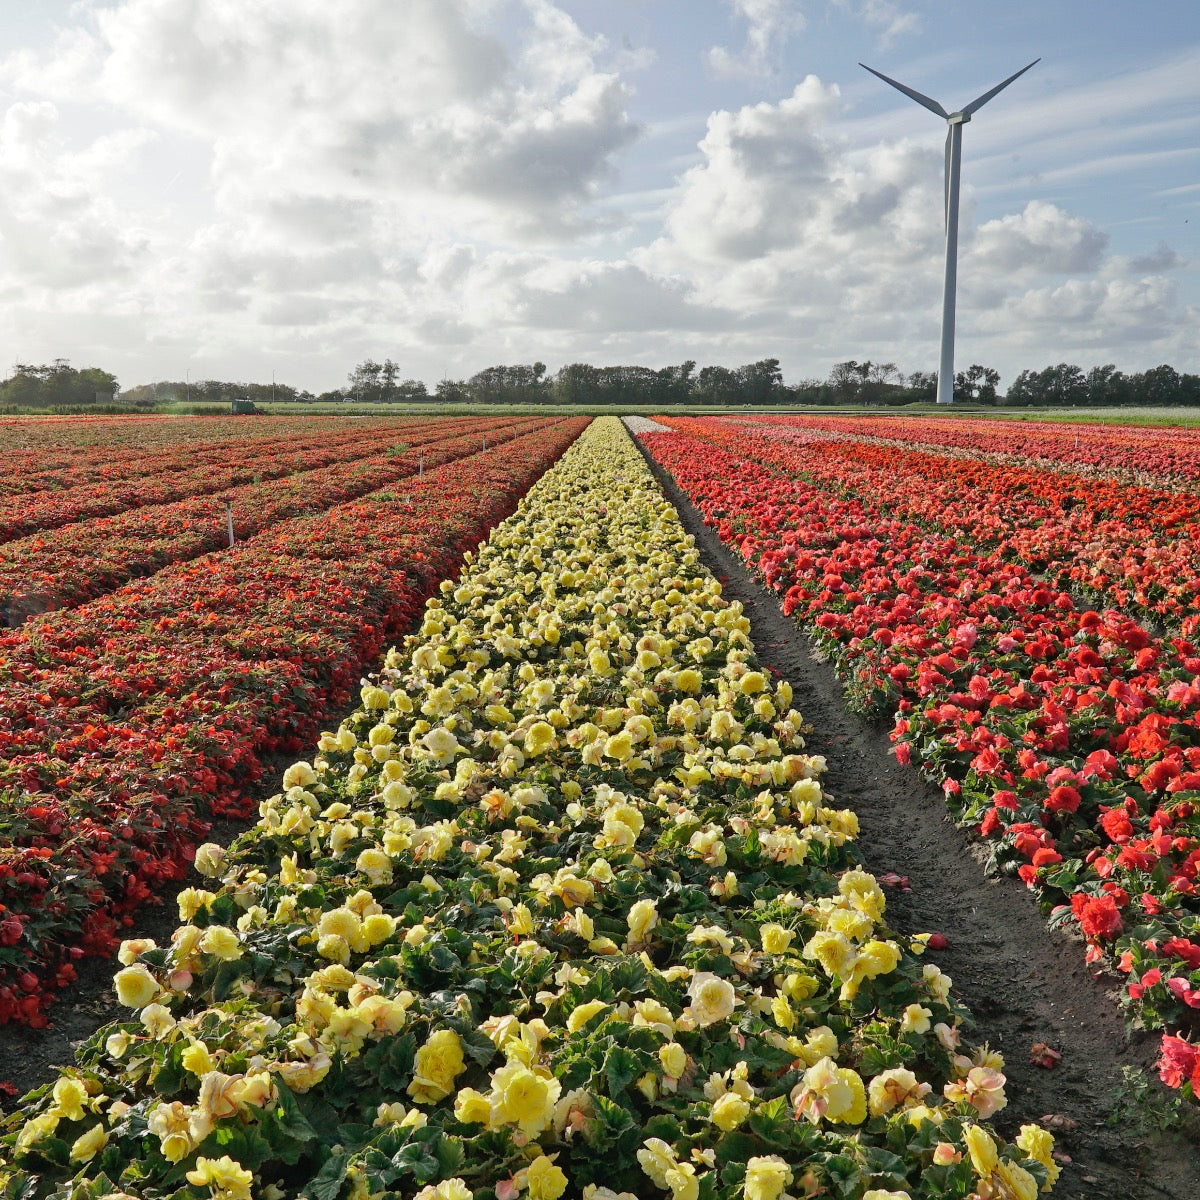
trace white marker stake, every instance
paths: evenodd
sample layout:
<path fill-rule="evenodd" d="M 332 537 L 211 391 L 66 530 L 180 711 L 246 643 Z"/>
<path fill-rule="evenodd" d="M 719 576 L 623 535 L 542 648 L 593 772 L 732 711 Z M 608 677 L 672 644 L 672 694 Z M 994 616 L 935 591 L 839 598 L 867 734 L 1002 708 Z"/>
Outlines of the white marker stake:
<path fill-rule="evenodd" d="M 224 500 L 226 508 L 228 539 L 228 544 L 231 549 L 235 543 L 233 518 L 231 502 L 228 498 Z"/>

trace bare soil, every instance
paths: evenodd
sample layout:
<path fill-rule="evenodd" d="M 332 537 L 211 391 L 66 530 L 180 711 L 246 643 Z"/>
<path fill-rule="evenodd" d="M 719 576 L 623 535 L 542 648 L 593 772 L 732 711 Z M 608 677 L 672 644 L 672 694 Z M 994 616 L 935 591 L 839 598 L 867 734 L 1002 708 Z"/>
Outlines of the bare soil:
<path fill-rule="evenodd" d="M 791 681 L 797 706 L 814 728 L 808 748 L 829 760 L 828 789 L 861 817 L 861 849 L 869 870 L 907 877 L 909 889 L 889 888 L 888 922 L 898 933 L 941 932 L 949 946 L 929 956 L 953 977 L 957 993 L 976 1016 L 975 1037 L 1005 1054 L 1009 1104 L 995 1121 L 1001 1132 L 1014 1137 L 1020 1124 L 1052 1116 L 1068 1120 L 1056 1133 L 1058 1148 L 1070 1157 L 1054 1190 L 1055 1200 L 1193 1200 L 1200 1195 L 1200 1124 L 1193 1117 L 1184 1131 L 1162 1136 L 1122 1102 L 1122 1066 L 1152 1069 L 1158 1039 L 1143 1034 L 1127 1041 L 1111 985 L 1090 978 L 1079 942 L 1049 930 L 1031 895 L 1012 880 L 987 877 L 976 847 L 950 821 L 941 794 L 893 758 L 885 731 L 850 714 L 831 667 L 813 657 L 806 636 L 779 609 L 776 597 L 751 577 L 738 558 L 723 546 L 666 473 L 651 460 L 650 464 L 701 550 L 703 561 L 746 608 L 759 658 Z M 92 959 L 81 962 L 78 981 L 51 1010 L 53 1026 L 40 1032 L 14 1026 L 0 1029 L 0 1080 L 15 1084 L 17 1097 L 0 1099 L 12 1109 L 24 1092 L 53 1080 L 56 1065 L 73 1061 L 73 1047 L 108 1021 L 127 1016 L 111 992 L 114 962 Z M 127 936 L 152 936 L 164 943 L 178 923 L 173 895 L 160 908 L 147 908 Z M 1030 1048 L 1040 1041 L 1063 1056 L 1054 1070 L 1030 1065 Z M 229 842 L 245 826 L 224 821 L 209 837 Z M 263 794 L 273 789 L 282 764 L 264 774 Z"/>

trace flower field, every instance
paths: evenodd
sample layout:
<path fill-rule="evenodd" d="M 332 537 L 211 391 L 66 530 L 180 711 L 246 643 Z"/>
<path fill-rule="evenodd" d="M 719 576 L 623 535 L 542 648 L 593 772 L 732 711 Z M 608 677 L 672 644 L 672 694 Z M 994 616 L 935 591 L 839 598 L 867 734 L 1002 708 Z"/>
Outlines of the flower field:
<path fill-rule="evenodd" d="M 893 721 L 896 753 L 940 785 L 956 818 L 988 840 L 996 865 L 1038 890 L 1052 923 L 1078 929 L 1089 961 L 1117 973 L 1130 1018 L 1164 1031 L 1159 1074 L 1193 1100 L 1200 1085 L 1200 898 L 1196 887 L 1200 859 L 1200 652 L 1192 638 L 1200 627 L 1190 440 L 1180 432 L 1175 452 L 1137 458 L 1135 436 L 1112 436 L 1108 458 L 1101 435 L 975 423 L 783 417 L 760 421 L 666 418 L 675 432 L 645 434 L 645 443 L 729 544 L 735 545 L 836 663 L 854 708 Z M 1075 468 L 1070 439 L 1079 439 L 1081 467 Z"/>
<path fill-rule="evenodd" d="M 123 770 L 175 739 L 160 790 L 177 813 L 199 809 L 193 780 L 201 762 L 216 777 L 204 795 L 233 794 L 268 741 L 295 751 L 312 733 L 319 705 L 418 610 L 423 585 L 442 579 L 418 626 L 361 687 L 359 708 L 294 766 L 230 850 L 202 845 L 194 858 L 206 886 L 184 889 L 171 942 L 125 941 L 115 987 L 130 1019 L 102 1030 L 10 1119 L 0 1152 L 0 1191 L 10 1197 L 412 1197 L 423 1200 L 843 1197 L 847 1200 L 1032 1199 L 1058 1176 L 1051 1134 L 1029 1123 L 1008 1143 L 988 1126 L 1006 1103 L 1002 1060 L 964 1037 L 964 1013 L 921 936 L 900 938 L 887 926 L 884 893 L 855 857 L 856 818 L 825 791 L 788 686 L 759 667 L 740 604 L 725 600 L 625 432 L 604 418 L 577 440 L 457 574 L 445 542 L 462 549 L 578 435 L 580 422 L 538 426 L 395 489 L 279 525 L 244 544 L 264 552 L 214 555 L 21 628 L 29 656 L 5 667 L 32 720 L 39 705 L 108 713 L 107 726 L 79 717 L 69 759 L 46 729 L 20 750 L 28 782 L 47 789 L 62 770 L 81 771 L 97 814 Z M 717 486 L 702 466 L 737 461 L 727 449 L 687 433 L 646 439 L 697 492 Z M 174 815 L 136 845 L 151 854 L 163 839 L 198 836 Z M 20 808 L 37 850 L 55 800 Z M 788 482 L 786 471 L 761 468 L 744 503 Z M 82 818 L 64 811 L 49 860 L 57 862 Z M 150 827 L 164 811 L 150 797 L 136 812 Z M 841 619 L 843 604 L 830 582 L 829 612 Z"/>
<path fill-rule="evenodd" d="M 441 429 L 376 427 L 366 445 L 342 446 L 342 467 L 308 470 L 293 497 L 271 481 L 239 496 L 239 521 L 250 536 L 230 548 L 188 557 L 212 544 L 183 530 L 165 553 L 169 565 L 77 607 L 52 611 L 0 636 L 0 1019 L 43 1026 L 54 991 L 70 983 L 81 954 L 111 952 L 120 926 L 165 883 L 181 879 L 210 816 L 245 814 L 265 756 L 306 746 L 327 713 L 344 703 L 360 674 L 419 611 L 421 600 L 576 437 L 586 421 L 520 420 L 445 422 Z M 46 535 L 86 545 L 93 530 L 92 561 L 129 564 L 136 540 L 111 537 L 109 524 L 88 522 Z M 130 511 L 148 529 L 162 517 L 153 506 Z M 73 577 L 67 563 L 54 578 L 67 594 Z"/>

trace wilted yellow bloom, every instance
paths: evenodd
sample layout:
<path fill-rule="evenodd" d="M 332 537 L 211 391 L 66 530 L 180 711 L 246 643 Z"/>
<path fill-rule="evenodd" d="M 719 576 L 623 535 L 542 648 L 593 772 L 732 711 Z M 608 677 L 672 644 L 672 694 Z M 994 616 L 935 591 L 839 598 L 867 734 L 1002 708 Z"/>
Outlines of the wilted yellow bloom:
<path fill-rule="evenodd" d="M 918 1080 L 913 1072 L 906 1068 L 892 1068 L 882 1072 L 871 1080 L 868 1089 L 871 1115 L 881 1115 L 891 1111 L 895 1108 L 919 1101 L 931 1092 L 931 1086 Z"/>
<path fill-rule="evenodd" d="M 191 1132 L 192 1110 L 181 1101 L 160 1102 L 148 1113 L 147 1124 L 150 1132 L 159 1138 L 161 1152 L 168 1161 L 174 1163 L 180 1162 L 194 1150 L 196 1145 Z"/>

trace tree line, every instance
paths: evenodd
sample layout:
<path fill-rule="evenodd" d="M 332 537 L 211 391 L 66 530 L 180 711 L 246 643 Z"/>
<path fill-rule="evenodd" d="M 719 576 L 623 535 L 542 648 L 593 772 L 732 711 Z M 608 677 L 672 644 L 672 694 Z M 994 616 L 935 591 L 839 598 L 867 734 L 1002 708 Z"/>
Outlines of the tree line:
<path fill-rule="evenodd" d="M 937 372 L 902 373 L 895 363 L 851 360 L 835 363 L 827 378 L 784 384 L 778 358 L 766 358 L 734 368 L 712 365 L 698 369 L 694 359 L 656 369 L 638 365 L 608 366 L 572 362 L 549 374 L 543 362 L 490 366 L 465 379 L 442 379 L 431 392 L 422 380 L 404 377 L 397 362 L 367 358 L 349 373 L 346 386 L 318 394 L 283 383 L 256 383 L 210 380 L 161 381 L 139 385 L 118 394 L 123 405 L 152 409 L 160 403 L 303 402 L 408 403 L 430 401 L 445 404 L 545 404 L 663 408 L 688 405 L 718 407 L 815 405 L 896 406 L 935 400 Z M 1181 373 L 1166 363 L 1143 372 L 1125 373 L 1109 363 L 1086 371 L 1074 364 L 1061 363 L 1038 370 L 1024 369 L 1001 394 L 999 371 L 977 363 L 955 374 L 955 400 L 976 405 L 1028 407 L 1200 406 L 1200 375 Z M 99 368 L 74 369 L 65 358 L 46 365 L 16 364 L 9 378 L 0 382 L 0 404 L 8 408 L 85 408 L 112 402 L 117 395 L 117 377 Z"/>
<path fill-rule="evenodd" d="M 57 358 L 47 365 L 15 364 L 9 377 L 0 382 L 0 405 L 22 408 L 81 408 L 114 403 L 118 390 L 117 376 L 98 368 L 73 369 L 67 359 Z"/>

